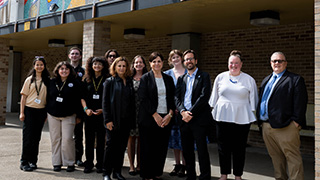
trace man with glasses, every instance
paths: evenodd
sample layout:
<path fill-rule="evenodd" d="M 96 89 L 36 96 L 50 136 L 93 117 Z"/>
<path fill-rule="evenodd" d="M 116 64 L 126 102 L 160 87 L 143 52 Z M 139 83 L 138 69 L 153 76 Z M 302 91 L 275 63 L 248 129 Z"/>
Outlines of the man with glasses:
<path fill-rule="evenodd" d="M 180 126 L 182 149 L 186 164 L 187 176 L 187 180 L 195 180 L 196 178 L 195 164 L 194 143 L 195 141 L 197 147 L 200 170 L 200 180 L 211 180 L 211 174 L 210 159 L 207 147 L 206 135 L 207 127 L 209 127 L 209 123 L 213 121 L 210 111 L 210 107 L 208 103 L 211 92 L 211 83 L 209 74 L 201 71 L 196 66 L 198 61 L 195 52 L 192 50 L 188 50 L 183 53 L 184 64 L 188 72 L 178 78 L 177 87 L 176 85 L 175 101 L 177 109 L 180 115 L 177 119 L 182 119 Z"/>
<path fill-rule="evenodd" d="M 290 72 L 286 69 L 287 63 L 284 53 L 280 52 L 276 52 L 272 54 L 270 63 L 273 70 L 273 73 L 269 75 L 262 81 L 259 94 L 259 101 L 257 111 L 257 117 L 262 128 L 262 132 L 263 138 L 270 156 L 271 156 L 274 168 L 274 175 L 276 180 L 285 180 L 289 179 L 296 180 L 304 180 L 303 164 L 300 152 L 300 137 L 299 130 L 306 125 L 306 118 L 305 116 L 307 104 L 307 93 L 304 79 L 298 75 Z"/>

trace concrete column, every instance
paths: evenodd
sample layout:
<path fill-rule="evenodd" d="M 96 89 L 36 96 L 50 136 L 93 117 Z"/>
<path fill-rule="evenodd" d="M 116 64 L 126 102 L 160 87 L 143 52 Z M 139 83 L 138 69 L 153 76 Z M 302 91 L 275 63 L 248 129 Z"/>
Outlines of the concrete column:
<path fill-rule="evenodd" d="M 110 23 L 106 21 L 95 20 L 93 21 L 85 22 L 83 26 L 83 53 L 82 62 L 83 66 L 85 65 L 88 58 L 92 56 L 104 56 L 104 54 L 110 47 Z"/>
<path fill-rule="evenodd" d="M 315 84 L 315 134 L 315 178 L 316 180 L 320 180 L 320 0 L 315 0 L 315 11 L 314 9 L 315 15 L 315 73 L 315 78 L 314 76 Z"/>
<path fill-rule="evenodd" d="M 7 91 L 8 77 L 8 73 L 9 55 L 9 40 L 7 39 L 0 39 L 0 125 L 5 125 L 6 117 L 6 101 Z"/>
<path fill-rule="evenodd" d="M 182 51 L 184 51 L 188 49 L 192 49 L 195 50 L 198 55 L 200 55 L 200 45 L 201 37 L 199 33 L 184 33 L 182 34 L 178 34 L 172 35 L 172 49 L 178 49 Z"/>

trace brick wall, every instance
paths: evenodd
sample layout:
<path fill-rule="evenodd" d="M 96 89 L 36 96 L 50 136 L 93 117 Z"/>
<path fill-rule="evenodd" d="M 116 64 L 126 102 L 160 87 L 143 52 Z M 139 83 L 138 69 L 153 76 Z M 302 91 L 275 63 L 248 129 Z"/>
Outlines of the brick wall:
<path fill-rule="evenodd" d="M 139 54 L 145 57 L 147 65 L 149 66 L 148 59 L 149 55 L 153 52 L 156 51 L 160 52 L 164 57 L 165 61 L 164 65 L 164 69 L 168 69 L 169 67 L 167 61 L 168 55 L 171 50 L 171 37 L 161 37 L 157 38 L 153 38 L 142 40 L 132 40 L 117 42 L 111 42 L 111 48 L 113 48 L 117 49 L 117 50 L 121 56 L 123 56 L 127 57 L 130 63 L 135 56 Z"/>
<path fill-rule="evenodd" d="M 314 45 L 315 53 L 315 71 L 314 69 L 315 75 L 314 77 L 315 81 L 315 101 L 314 99 L 315 105 L 315 178 L 316 180 L 320 180 L 320 128 L 319 130 L 320 124 L 320 88 L 319 90 L 320 82 L 320 65 L 319 67 L 320 61 L 320 0 L 315 0 L 315 11 L 314 9 L 315 15 L 315 47 Z"/>
<path fill-rule="evenodd" d="M 68 52 L 68 48 L 66 47 L 62 48 L 53 48 L 42 50 L 31 51 L 27 51 L 23 52 L 22 56 L 21 69 L 21 88 L 28 73 L 33 67 L 32 63 L 36 55 L 37 56 L 44 56 L 44 58 L 46 61 L 49 72 L 52 73 L 57 63 L 61 61 L 68 61 L 68 55 L 67 57 Z"/>
<path fill-rule="evenodd" d="M 304 77 L 306 82 L 309 100 L 309 103 L 314 104 L 314 27 L 313 23 L 304 23 L 302 24 L 282 25 L 278 26 L 266 27 L 238 30 L 220 32 L 208 33 L 202 34 L 201 47 L 201 55 L 202 59 L 198 62 L 201 69 L 210 73 L 212 81 L 213 82 L 216 75 L 224 71 L 228 70 L 227 63 L 229 53 L 234 49 L 241 50 L 244 58 L 244 63 L 242 69 L 242 71 L 251 75 L 256 80 L 258 88 L 265 75 L 266 76 L 272 72 L 272 70 L 269 62 L 272 52 L 277 51 L 285 52 L 288 63 L 287 70 L 297 73 Z"/>
<path fill-rule="evenodd" d="M 6 39 L 0 39 L 0 125 L 4 125 L 5 124 L 6 112 L 6 101 L 7 93 L 8 75 L 9 56 L 9 41 Z"/>

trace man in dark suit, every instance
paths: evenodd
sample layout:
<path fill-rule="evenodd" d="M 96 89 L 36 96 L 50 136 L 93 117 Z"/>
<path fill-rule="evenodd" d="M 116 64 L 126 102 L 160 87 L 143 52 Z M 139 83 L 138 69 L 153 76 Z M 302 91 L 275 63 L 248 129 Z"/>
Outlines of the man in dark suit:
<path fill-rule="evenodd" d="M 180 118 L 182 119 L 180 128 L 183 153 L 186 162 L 187 180 L 196 180 L 194 142 L 196 143 L 200 168 L 200 175 L 199 179 L 204 180 L 210 179 L 211 177 L 210 159 L 207 147 L 206 135 L 206 131 L 209 124 L 213 120 L 210 111 L 210 107 L 208 103 L 210 97 L 211 83 L 209 74 L 201 71 L 197 67 L 197 61 L 196 53 L 192 50 L 188 50 L 183 53 L 184 64 L 188 71 L 188 73 L 178 78 L 175 96 L 175 101 L 177 109 L 180 113 Z"/>
<path fill-rule="evenodd" d="M 300 76 L 286 70 L 287 64 L 285 56 L 282 52 L 276 52 L 272 54 L 270 63 L 273 70 L 273 73 L 268 76 L 262 81 L 259 94 L 259 102 L 257 110 L 257 117 L 262 128 L 263 138 L 273 163 L 275 179 L 280 180 L 287 180 L 288 178 L 292 180 L 304 180 L 303 164 L 300 152 L 300 137 L 299 130 L 306 125 L 306 117 L 305 117 L 307 102 L 307 93 L 304 79 Z"/>

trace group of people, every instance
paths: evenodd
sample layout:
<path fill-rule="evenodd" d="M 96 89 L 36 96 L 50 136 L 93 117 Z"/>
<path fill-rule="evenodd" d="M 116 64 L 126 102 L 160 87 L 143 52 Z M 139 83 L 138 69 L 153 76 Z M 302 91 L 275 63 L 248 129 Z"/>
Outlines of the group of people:
<path fill-rule="evenodd" d="M 188 49 L 183 53 L 178 50 L 171 50 L 168 60 L 173 69 L 163 72 L 164 56 L 158 52 L 151 53 L 148 59 L 151 71 L 147 71 L 147 65 L 143 56 L 139 55 L 134 57 L 131 66 L 128 60 L 113 49 L 107 51 L 104 57 L 91 57 L 87 60 L 85 70 L 80 67 L 79 60 L 82 56 L 80 49 L 75 47 L 68 52 L 71 63 L 64 61 L 56 65 L 51 79 L 43 57 L 35 57 L 31 70 L 21 90 L 21 108 L 19 117 L 23 124 L 23 144 L 20 168 L 25 171 L 31 171 L 37 168 L 37 158 L 41 133 L 44 123 L 48 119 L 52 150 L 52 163 L 54 171 L 61 171 L 61 166 L 67 166 L 66 171 L 71 172 L 75 170 L 75 164 L 84 166 L 84 173 L 91 173 L 95 167 L 97 173 L 103 173 L 103 180 L 111 180 L 111 176 L 116 179 L 125 180 L 121 173 L 126 147 L 130 165 L 129 175 L 139 174 L 145 180 L 160 180 L 163 173 L 168 147 L 174 151 L 176 165 L 169 175 L 182 177 L 187 176 L 187 180 L 196 180 L 195 149 L 198 156 L 200 171 L 199 180 L 211 180 L 210 158 L 207 146 L 208 127 L 215 123 L 219 157 L 221 180 L 227 180 L 232 168 L 236 180 L 241 180 L 245 163 L 246 145 L 251 124 L 258 120 L 267 149 L 272 159 L 276 179 L 303 179 L 303 166 L 300 151 L 300 140 L 299 131 L 306 123 L 307 90 L 302 77 L 287 70 L 287 61 L 283 52 L 274 52 L 269 61 L 274 72 L 263 80 L 258 92 L 255 80 L 249 75 L 241 71 L 244 60 L 239 50 L 233 50 L 228 59 L 228 70 L 219 74 L 211 87 L 210 75 L 197 68 L 198 58 L 196 52 Z M 78 135 L 82 146 L 82 138 L 77 129 L 83 130 L 82 121 L 85 126 L 85 153 L 86 161 L 82 164 L 81 160 L 83 148 L 76 144 Z M 94 164 L 94 149 L 96 149 L 96 164 Z M 137 161 L 135 165 L 135 154 Z"/>

